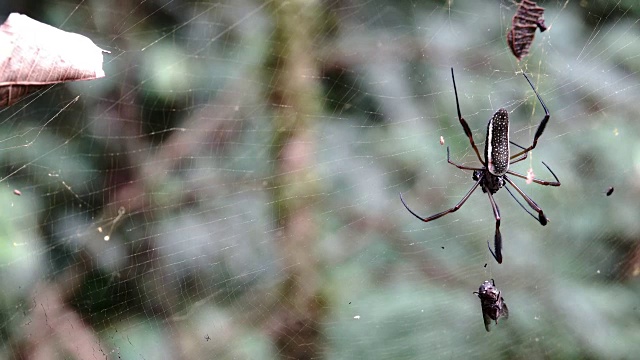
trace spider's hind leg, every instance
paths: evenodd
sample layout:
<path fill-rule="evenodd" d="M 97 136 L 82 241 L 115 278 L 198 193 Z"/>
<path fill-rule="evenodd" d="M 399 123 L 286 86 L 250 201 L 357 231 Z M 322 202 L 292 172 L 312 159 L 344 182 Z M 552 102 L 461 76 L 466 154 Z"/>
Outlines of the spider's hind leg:
<path fill-rule="evenodd" d="M 510 179 L 505 175 L 503 178 L 517 191 L 532 209 L 538 213 L 538 220 L 541 225 L 545 226 L 550 221 L 545 215 L 542 209 L 527 195 Z"/>
<path fill-rule="evenodd" d="M 502 242 L 501 236 L 499 230 L 499 228 L 496 228 L 496 232 L 494 241 L 494 245 L 496 248 L 496 252 L 494 252 L 490 246 L 489 240 L 488 242 L 487 240 L 487 245 L 490 252 L 496 261 L 500 264 L 502 263 L 502 254 L 501 250 Z"/>
<path fill-rule="evenodd" d="M 499 209 L 495 201 L 491 192 L 487 192 L 493 211 L 496 222 L 496 225 L 494 239 L 494 243 L 495 253 L 491 248 L 488 241 L 487 242 L 488 247 L 495 260 L 500 264 L 502 263 L 502 239 L 499 227 L 500 227 L 500 221 L 501 219 Z"/>

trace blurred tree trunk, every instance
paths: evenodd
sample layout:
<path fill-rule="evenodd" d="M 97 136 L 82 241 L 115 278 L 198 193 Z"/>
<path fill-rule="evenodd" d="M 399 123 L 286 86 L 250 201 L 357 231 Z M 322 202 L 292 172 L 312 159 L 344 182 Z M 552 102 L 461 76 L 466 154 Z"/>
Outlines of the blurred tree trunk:
<path fill-rule="evenodd" d="M 318 226 L 314 218 L 315 196 L 320 193 L 317 179 L 314 172 L 315 160 L 315 143 L 310 126 L 314 117 L 319 113 L 320 103 L 318 73 L 313 43 L 315 30 L 314 23 L 320 17 L 317 1 L 301 0 L 274 0 L 270 7 L 275 24 L 272 53 L 266 65 L 265 81 L 268 85 L 268 100 L 274 110 L 272 153 L 274 176 L 270 187 L 273 198 L 275 228 L 279 230 L 276 236 L 287 279 L 281 285 L 279 306 L 268 323 L 269 333 L 282 358 L 308 359 L 320 357 L 322 339 L 319 327 L 324 311 L 323 301 L 320 295 L 318 266 L 314 253 L 318 236 Z"/>

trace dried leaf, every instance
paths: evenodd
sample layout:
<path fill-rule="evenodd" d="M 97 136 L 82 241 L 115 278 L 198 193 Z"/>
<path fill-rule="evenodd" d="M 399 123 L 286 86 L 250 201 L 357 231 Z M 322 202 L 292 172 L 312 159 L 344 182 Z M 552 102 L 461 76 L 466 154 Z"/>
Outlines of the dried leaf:
<path fill-rule="evenodd" d="M 100 49 L 88 38 L 79 34 L 64 31 L 17 13 L 12 13 L 0 28 L 0 107 L 11 105 L 26 95 L 48 85 L 68 81 L 97 79 L 105 76 L 102 66 L 104 50 Z"/>
<path fill-rule="evenodd" d="M 507 42 L 513 54 L 519 61 L 529 53 L 529 49 L 534 39 L 536 29 L 539 28 L 543 33 L 547 28 L 544 22 L 543 13 L 544 15 L 544 8 L 538 6 L 534 1 L 526 0 L 522 0 L 517 9 L 516 13 L 512 19 L 512 27 L 507 33 Z"/>

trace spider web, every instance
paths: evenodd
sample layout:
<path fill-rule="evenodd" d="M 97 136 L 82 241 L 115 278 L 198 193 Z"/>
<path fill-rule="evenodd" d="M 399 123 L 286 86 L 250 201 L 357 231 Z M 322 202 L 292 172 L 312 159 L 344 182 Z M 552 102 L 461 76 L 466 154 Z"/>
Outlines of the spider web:
<path fill-rule="evenodd" d="M 529 56 L 519 63 L 509 51 L 505 35 L 518 4 L 506 1 L 299 1 L 153 1 L 134 2 L 10 1 L 0 5 L 1 13 L 20 12 L 68 31 L 83 33 L 107 51 L 104 80 L 54 86 L 0 112 L 2 170 L 1 333 L 3 358 L 215 359 L 328 358 L 334 359 L 494 358 L 632 358 L 640 349 L 638 214 L 640 158 L 638 115 L 640 14 L 633 1 L 540 1 L 549 31 L 537 33 Z M 551 222 L 542 228 L 503 190 L 494 195 L 502 213 L 503 265 L 496 264 L 486 247 L 496 227 L 487 196 L 478 189 L 460 210 L 427 224 L 414 219 L 399 202 L 400 191 L 411 208 L 425 217 L 456 205 L 472 185 L 471 173 L 446 164 L 446 147 L 450 147 L 452 161 L 472 167 L 479 164 L 457 119 L 450 69 L 454 67 L 461 109 L 482 152 L 487 121 L 500 106 L 510 111 L 512 141 L 528 147 L 544 113 L 522 74 L 526 70 L 551 112 L 550 121 L 535 150 L 512 170 L 552 181 L 543 161 L 560 177 L 561 188 L 515 182 L 544 209 Z M 485 333 L 476 290 L 483 281 L 493 278 L 509 306 L 510 316 Z"/>

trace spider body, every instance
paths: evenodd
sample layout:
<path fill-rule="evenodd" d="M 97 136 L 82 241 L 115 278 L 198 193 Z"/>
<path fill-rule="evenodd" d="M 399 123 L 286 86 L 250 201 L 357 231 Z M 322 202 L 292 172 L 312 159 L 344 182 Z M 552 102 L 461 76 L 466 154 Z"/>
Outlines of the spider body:
<path fill-rule="evenodd" d="M 501 188 L 506 184 L 502 176 L 497 176 L 490 173 L 484 173 L 484 175 L 482 170 L 477 170 L 473 172 L 472 179 L 476 181 L 480 180 L 480 187 L 484 193 L 489 193 L 494 194 Z"/>
<path fill-rule="evenodd" d="M 489 121 L 487 128 L 486 142 L 484 156 L 487 169 L 492 175 L 499 176 L 503 175 L 508 171 L 510 151 L 509 142 L 509 120 L 507 110 L 501 108 L 495 113 Z"/>
<path fill-rule="evenodd" d="M 401 201 L 407 210 L 417 218 L 424 222 L 430 222 L 460 209 L 474 191 L 479 187 L 487 194 L 491 205 L 496 223 L 494 238 L 495 253 L 488 244 L 489 250 L 498 263 L 502 263 L 502 238 L 499 230 L 501 218 L 499 209 L 492 195 L 502 188 L 505 188 L 516 202 L 530 215 L 536 219 L 543 227 L 549 221 L 540 207 L 513 182 L 508 175 L 523 179 L 528 179 L 525 175 L 509 170 L 510 165 L 521 161 L 527 158 L 529 152 L 535 148 L 539 138 L 542 134 L 550 117 L 549 111 L 527 75 L 523 74 L 539 101 L 545 112 L 545 115 L 538 126 L 531 146 L 525 148 L 514 143 L 509 140 L 509 119 L 507 110 L 500 108 L 488 122 L 483 160 L 473 138 L 471 130 L 461 113 L 453 69 L 451 71 L 456 101 L 458 119 L 482 167 L 469 167 L 457 164 L 450 160 L 449 146 L 447 149 L 447 159 L 448 163 L 460 169 L 473 171 L 472 178 L 475 183 L 462 199 L 453 207 L 449 209 L 428 217 L 421 217 L 409 208 L 400 194 Z M 557 177 L 543 161 L 542 163 L 554 177 L 555 181 L 548 181 L 532 178 L 531 182 L 547 186 L 560 186 L 561 184 Z M 531 212 L 516 198 L 507 185 L 511 186 L 525 201 L 530 208 L 537 212 L 537 217 Z M 514 155 L 510 154 L 510 145 L 518 146 L 521 150 Z"/>

